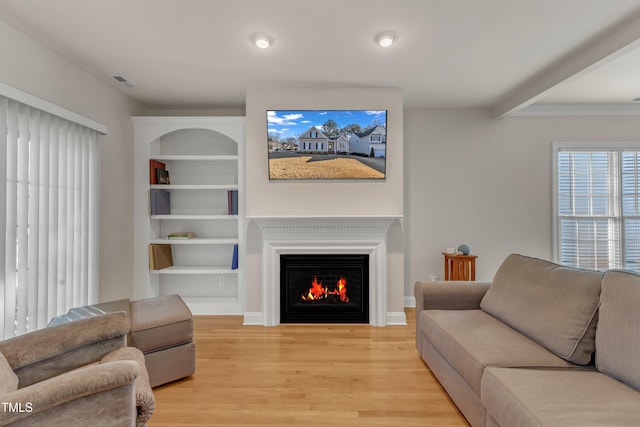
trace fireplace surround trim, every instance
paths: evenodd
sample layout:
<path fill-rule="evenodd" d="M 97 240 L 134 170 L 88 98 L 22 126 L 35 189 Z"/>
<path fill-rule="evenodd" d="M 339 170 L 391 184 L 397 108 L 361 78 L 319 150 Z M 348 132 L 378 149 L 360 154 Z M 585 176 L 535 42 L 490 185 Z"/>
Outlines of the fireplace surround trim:
<path fill-rule="evenodd" d="M 262 289 L 264 326 L 275 326 L 280 324 L 280 254 L 369 254 L 369 324 L 373 326 L 387 326 L 387 232 L 392 223 L 400 218 L 395 216 L 373 217 L 258 217 L 251 218 L 262 231 L 262 256 L 263 282 Z"/>

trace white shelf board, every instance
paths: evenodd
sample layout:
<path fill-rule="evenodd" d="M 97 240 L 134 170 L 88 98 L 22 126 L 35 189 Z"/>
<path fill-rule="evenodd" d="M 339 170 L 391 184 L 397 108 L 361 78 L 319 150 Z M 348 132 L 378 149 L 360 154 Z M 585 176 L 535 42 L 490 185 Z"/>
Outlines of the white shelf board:
<path fill-rule="evenodd" d="M 238 269 L 232 269 L 227 266 L 172 266 L 163 269 L 157 270 L 150 270 L 150 274 L 158 274 L 162 275 L 167 274 L 175 274 L 179 275 L 190 274 L 238 274 Z"/>
<path fill-rule="evenodd" d="M 238 190 L 238 184 L 153 184 L 149 186 L 151 189 L 168 190 Z"/>
<path fill-rule="evenodd" d="M 205 214 L 174 214 L 170 215 L 151 215 L 149 218 L 159 220 L 237 220 L 239 215 L 215 214 L 209 215 Z"/>
<path fill-rule="evenodd" d="M 149 243 L 152 244 L 208 244 L 217 245 L 234 244 L 238 244 L 238 238 L 199 238 L 195 238 L 187 239 L 173 239 L 163 238 L 151 239 Z"/>
<path fill-rule="evenodd" d="M 161 154 L 153 154 L 149 157 L 154 160 L 175 161 L 238 161 L 239 157 L 238 155 L 199 155 L 195 154 L 191 155 L 183 155 Z"/>

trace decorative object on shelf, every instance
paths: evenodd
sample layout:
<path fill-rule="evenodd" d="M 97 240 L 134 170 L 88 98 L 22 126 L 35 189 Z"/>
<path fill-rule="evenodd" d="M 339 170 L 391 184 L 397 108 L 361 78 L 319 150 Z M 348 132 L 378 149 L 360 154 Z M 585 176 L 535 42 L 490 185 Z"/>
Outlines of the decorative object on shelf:
<path fill-rule="evenodd" d="M 238 269 L 238 246 L 236 243 L 233 247 L 233 251 L 231 267 L 232 270 Z"/>
<path fill-rule="evenodd" d="M 168 215 L 171 213 L 170 202 L 170 192 L 166 190 L 162 190 L 150 189 L 150 205 L 151 215 Z"/>
<path fill-rule="evenodd" d="M 238 213 L 238 191 L 236 190 L 228 190 L 227 194 L 228 198 L 228 214 L 231 215 L 237 215 Z"/>
<path fill-rule="evenodd" d="M 149 160 L 150 168 L 150 184 L 158 184 L 158 177 L 157 170 L 165 170 L 166 168 L 166 164 L 162 162 L 152 159 Z"/>
<path fill-rule="evenodd" d="M 195 233 L 191 232 L 173 232 L 168 234 L 168 239 L 173 240 L 177 240 L 190 239 L 195 238 Z"/>
<path fill-rule="evenodd" d="M 468 245 L 466 244 L 460 244 L 458 247 L 458 252 L 459 252 L 463 255 L 469 255 L 470 253 L 470 249 Z"/>
<path fill-rule="evenodd" d="M 157 179 L 157 183 L 166 185 L 171 184 L 169 173 L 166 169 L 161 169 L 157 168 L 156 171 Z"/>
<path fill-rule="evenodd" d="M 149 266 L 151 270 L 158 270 L 163 269 L 169 267 L 173 265 L 172 250 L 170 244 L 149 244 Z"/>

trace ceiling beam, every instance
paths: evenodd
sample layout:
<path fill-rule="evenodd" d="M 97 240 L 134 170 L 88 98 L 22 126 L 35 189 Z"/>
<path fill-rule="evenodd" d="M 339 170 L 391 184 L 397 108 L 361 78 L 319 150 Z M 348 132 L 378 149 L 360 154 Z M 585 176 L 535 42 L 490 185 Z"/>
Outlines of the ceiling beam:
<path fill-rule="evenodd" d="M 500 118 L 516 112 L 534 103 L 548 94 L 551 90 L 580 76 L 640 46 L 640 10 L 634 13 L 594 38 L 583 44 L 564 57 L 554 62 L 511 91 L 496 104 L 493 111 L 495 117 Z"/>

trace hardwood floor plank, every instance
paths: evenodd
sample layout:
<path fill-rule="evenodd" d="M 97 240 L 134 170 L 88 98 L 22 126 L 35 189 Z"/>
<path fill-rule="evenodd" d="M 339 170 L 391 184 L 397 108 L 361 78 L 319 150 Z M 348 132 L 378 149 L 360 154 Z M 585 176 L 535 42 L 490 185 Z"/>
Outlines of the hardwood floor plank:
<path fill-rule="evenodd" d="M 415 310 L 406 309 L 408 326 L 392 326 L 377 328 L 366 325 L 305 325 L 287 324 L 276 327 L 244 326 L 240 316 L 195 316 L 195 337 L 197 345 L 196 375 L 154 389 L 156 408 L 149 427 L 212 426 L 255 427 L 281 426 L 382 427 L 469 426 L 420 358 L 415 348 Z"/>

